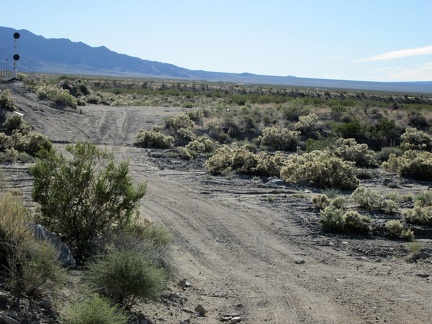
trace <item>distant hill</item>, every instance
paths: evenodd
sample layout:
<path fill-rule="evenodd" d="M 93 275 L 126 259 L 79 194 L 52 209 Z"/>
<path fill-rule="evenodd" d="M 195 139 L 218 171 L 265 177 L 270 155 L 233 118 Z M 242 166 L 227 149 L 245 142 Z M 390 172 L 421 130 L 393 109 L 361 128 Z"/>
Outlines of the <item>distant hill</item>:
<path fill-rule="evenodd" d="M 101 75 L 140 77 L 174 78 L 190 80 L 198 80 L 280 85 L 313 87 L 318 88 L 331 88 L 367 90 L 413 92 L 422 93 L 432 93 L 432 82 L 378 82 L 354 81 L 303 78 L 288 76 L 269 76 L 246 73 L 237 74 L 233 73 L 211 72 L 199 70 L 190 70 L 166 63 L 146 60 L 114 52 L 105 47 L 92 47 L 81 42 L 73 42 L 67 39 L 48 39 L 34 34 L 26 30 L 17 30 L 5 27 L 0 27 L 0 61 L 2 65 L 13 65 L 14 41 L 13 34 L 18 31 L 21 37 L 17 42 L 17 52 L 20 56 L 18 63 L 18 72 L 32 72 L 70 74 Z"/>

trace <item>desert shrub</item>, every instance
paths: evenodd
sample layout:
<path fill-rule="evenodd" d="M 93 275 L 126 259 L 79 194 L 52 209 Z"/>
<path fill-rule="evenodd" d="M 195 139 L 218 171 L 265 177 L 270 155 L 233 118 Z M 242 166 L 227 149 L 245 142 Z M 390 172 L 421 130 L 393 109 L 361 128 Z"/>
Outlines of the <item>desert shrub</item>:
<path fill-rule="evenodd" d="M 11 132 L 14 130 L 19 129 L 24 126 L 25 123 L 22 117 L 22 116 L 19 115 L 15 113 L 8 115 L 5 121 L 2 125 L 4 127 L 10 132 Z"/>
<path fill-rule="evenodd" d="M 400 176 L 413 178 L 417 180 L 432 181 L 432 153 L 424 151 L 418 151 L 408 150 L 410 151 L 405 151 L 403 155 L 399 157 L 393 154 L 391 154 L 387 162 L 383 162 L 381 166 L 386 170 L 392 172 L 397 172 Z"/>
<path fill-rule="evenodd" d="M 7 271 L 8 277 L 8 283 L 17 294 L 25 294 L 31 296 L 39 294 L 41 289 L 45 287 L 50 283 L 55 284 L 61 282 L 62 274 L 58 260 L 58 252 L 50 242 L 46 241 L 37 241 L 32 230 L 28 224 L 30 220 L 28 212 L 19 198 L 11 194 L 9 194 L 0 198 L 0 265 Z"/>
<path fill-rule="evenodd" d="M 317 208 L 321 210 L 330 205 L 330 199 L 324 194 L 317 194 L 312 197 L 311 201 L 315 206 Z"/>
<path fill-rule="evenodd" d="M 162 132 L 152 131 L 141 129 L 137 133 L 134 141 L 134 145 L 139 147 L 148 148 L 154 147 L 157 148 L 171 148 L 174 142 L 174 138 L 171 136 L 164 135 Z"/>
<path fill-rule="evenodd" d="M 176 138 L 184 142 L 189 142 L 196 139 L 197 137 L 195 133 L 192 128 L 181 128 L 177 130 L 175 134 Z"/>
<path fill-rule="evenodd" d="M 432 206 L 432 191 L 424 191 L 415 196 L 414 201 L 414 206 L 421 207 L 427 207 Z"/>
<path fill-rule="evenodd" d="M 207 136 L 199 136 L 194 140 L 188 143 L 186 146 L 187 149 L 195 151 L 201 153 L 201 152 L 205 152 L 210 153 L 215 151 L 218 146 L 219 148 L 219 143 L 213 140 Z"/>
<path fill-rule="evenodd" d="M 338 197 L 331 198 L 329 202 L 329 205 L 335 208 L 344 208 L 346 201 L 346 199 L 342 196 L 336 196 Z"/>
<path fill-rule="evenodd" d="M 280 177 L 284 180 L 291 183 L 303 183 L 318 187 L 342 189 L 354 189 L 359 185 L 359 181 L 355 176 L 355 171 L 353 167 L 353 162 L 344 161 L 341 159 L 326 152 L 318 151 L 313 151 L 313 152 L 301 154 L 293 154 L 288 156 L 280 172 Z"/>
<path fill-rule="evenodd" d="M 432 137 L 428 134 L 422 131 L 416 129 L 416 128 L 409 127 L 405 129 L 405 132 L 401 136 L 402 142 L 400 146 L 404 151 L 411 150 L 430 150 L 432 147 Z"/>
<path fill-rule="evenodd" d="M 383 199 L 379 207 L 379 210 L 385 214 L 393 215 L 399 213 L 399 204 L 395 201 L 391 199 Z"/>
<path fill-rule="evenodd" d="M 114 251 L 102 256 L 96 261 L 89 265 L 88 279 L 90 286 L 98 292 L 107 296 L 114 301 L 128 307 L 132 306 L 137 299 L 154 299 L 162 293 L 166 286 L 167 278 L 165 272 L 161 269 L 150 264 L 149 260 L 143 255 L 124 250 L 122 251 Z"/>
<path fill-rule="evenodd" d="M 68 309 L 64 319 L 64 323 L 69 324 L 127 324 L 129 319 L 124 310 L 118 307 L 114 306 L 108 301 L 98 296 L 92 296 L 76 302 L 71 305 Z"/>
<path fill-rule="evenodd" d="M 256 169 L 257 175 L 279 177 L 280 175 L 280 171 L 283 165 L 285 158 L 280 151 L 273 154 L 271 154 L 263 151 L 257 154 L 258 162 Z"/>
<path fill-rule="evenodd" d="M 195 158 L 197 154 L 197 152 L 193 150 L 189 149 L 185 147 L 178 147 L 176 148 L 178 155 L 178 157 L 181 159 L 187 160 L 191 160 Z"/>
<path fill-rule="evenodd" d="M 414 241 L 415 237 L 414 233 L 411 228 L 406 228 L 408 229 L 403 229 L 401 233 L 400 234 L 400 238 L 404 240 L 410 241 L 410 242 Z"/>
<path fill-rule="evenodd" d="M 358 203 L 360 207 L 365 209 L 368 210 L 379 210 L 381 206 L 383 199 L 382 195 L 379 192 L 360 186 L 351 194 L 351 198 L 354 202 Z"/>
<path fill-rule="evenodd" d="M 0 162 L 15 162 L 17 161 L 19 156 L 19 152 L 15 149 L 13 148 L 9 148 L 4 151 L 5 152 L 0 152 Z"/>
<path fill-rule="evenodd" d="M 307 114 L 308 110 L 303 100 L 299 98 L 295 98 L 297 99 L 291 101 L 287 103 L 281 108 L 283 117 L 288 120 L 292 121 L 296 121 L 298 120 L 300 116 Z"/>
<path fill-rule="evenodd" d="M 295 129 L 301 132 L 301 134 L 305 135 L 309 137 L 313 137 L 317 136 L 319 131 L 322 129 L 323 125 L 322 121 L 320 121 L 320 117 L 314 113 L 309 113 L 308 115 L 300 116 L 299 115 L 299 120 L 295 125 Z"/>
<path fill-rule="evenodd" d="M 315 150 L 325 150 L 331 147 L 334 147 L 336 142 L 337 138 L 333 137 L 326 137 L 318 136 L 317 140 L 313 138 L 308 138 L 306 141 L 306 150 L 307 152 L 311 152 Z"/>
<path fill-rule="evenodd" d="M 408 223 L 421 225 L 432 226 L 432 206 L 424 207 L 416 206 L 412 209 L 411 209 L 403 211 L 402 215 L 405 221 Z"/>
<path fill-rule="evenodd" d="M 274 127 L 268 127 L 263 129 L 262 133 L 262 137 L 261 144 L 274 148 L 276 150 L 295 151 L 297 147 L 299 139 L 300 131 L 292 131 L 286 128 L 276 126 Z"/>
<path fill-rule="evenodd" d="M 39 99 L 44 100 L 49 100 L 55 103 L 58 107 L 63 108 L 68 106 L 72 108 L 77 108 L 77 102 L 75 97 L 71 95 L 69 91 L 57 86 L 42 83 L 36 88 L 36 93 Z"/>
<path fill-rule="evenodd" d="M 398 220 L 390 220 L 385 223 L 385 227 L 388 232 L 390 237 L 400 237 L 400 235 L 404 228 L 400 221 Z"/>
<path fill-rule="evenodd" d="M 48 151 L 52 149 L 52 144 L 50 140 L 42 134 L 32 131 L 26 133 L 14 132 L 11 137 L 11 141 L 13 146 L 17 151 L 24 152 L 34 157 L 40 150 L 46 150 Z"/>
<path fill-rule="evenodd" d="M 368 138 L 368 125 L 365 123 L 357 119 L 349 121 L 345 123 L 337 123 L 333 124 L 332 128 L 333 132 L 343 138 L 353 138 L 359 142 L 364 142 L 364 140 Z"/>
<path fill-rule="evenodd" d="M 427 129 L 429 126 L 429 124 L 426 118 L 422 113 L 415 111 L 416 112 L 412 111 L 408 114 L 408 121 L 409 125 L 413 126 L 413 127 L 421 129 Z"/>
<path fill-rule="evenodd" d="M 400 156 L 404 153 L 403 152 L 400 148 L 394 147 L 383 147 L 380 151 L 375 153 L 375 160 L 380 164 L 389 160 L 390 154 L 394 154 L 396 156 Z"/>
<path fill-rule="evenodd" d="M 179 115 L 167 118 L 165 121 L 165 127 L 167 128 L 171 128 L 175 130 L 178 130 L 182 128 L 186 128 L 184 129 L 190 128 L 194 126 L 194 123 L 188 115 L 184 114 L 183 115 Z"/>
<path fill-rule="evenodd" d="M 10 137 L 3 133 L 0 133 L 0 151 L 3 151 L 10 148 L 12 146 L 11 139 Z"/>
<path fill-rule="evenodd" d="M 224 145 L 216 149 L 216 150 L 213 156 L 208 159 L 205 163 L 205 167 L 210 174 L 214 174 L 223 173 L 231 171 L 235 171 L 247 174 L 255 174 L 258 163 L 258 159 L 257 155 L 243 147 L 235 145 L 230 146 Z"/>
<path fill-rule="evenodd" d="M 345 139 L 341 138 L 341 139 L 336 140 L 335 146 L 336 146 L 334 153 L 337 156 L 343 159 L 343 160 L 355 162 L 356 166 L 361 167 L 369 167 L 377 165 L 374 158 L 374 152 L 368 148 L 368 144 L 358 144 L 355 139 L 351 138 Z"/>
<path fill-rule="evenodd" d="M 360 214 L 356 211 L 351 210 L 345 211 L 342 209 L 331 206 L 326 206 L 321 212 L 321 217 L 320 222 L 321 226 L 324 231 L 342 233 L 364 233 L 370 230 L 370 217 Z"/>
<path fill-rule="evenodd" d="M 77 143 L 66 148 L 73 158 L 67 159 L 55 150 L 47 151 L 42 151 L 36 164 L 30 170 L 34 180 L 32 195 L 33 200 L 40 204 L 39 222 L 53 232 L 61 235 L 63 240 L 72 251 L 76 259 L 83 260 L 95 252 L 95 241 L 108 234 L 112 229 L 121 230 L 130 226 L 139 201 L 145 194 L 145 183 L 135 187 L 132 183 L 127 162 L 115 163 L 113 154 L 99 149 L 94 145 L 89 143 Z"/>
<path fill-rule="evenodd" d="M 13 111 L 17 110 L 17 107 L 15 101 L 11 96 L 10 94 L 10 90 L 3 90 L 5 91 L 0 91 L 0 108 L 4 109 L 8 111 Z"/>

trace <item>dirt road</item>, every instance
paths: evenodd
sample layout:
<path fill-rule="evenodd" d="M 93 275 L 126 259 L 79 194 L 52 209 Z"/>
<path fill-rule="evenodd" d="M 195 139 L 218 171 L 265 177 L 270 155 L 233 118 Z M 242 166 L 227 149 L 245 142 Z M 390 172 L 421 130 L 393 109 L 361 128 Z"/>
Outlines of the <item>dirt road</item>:
<path fill-rule="evenodd" d="M 118 107 L 90 106 L 82 107 L 82 113 L 70 110 L 57 110 L 35 100 L 34 96 L 17 87 L 13 92 L 25 120 L 34 126 L 35 130 L 46 135 L 60 148 L 66 143 L 87 140 L 113 151 L 120 158 L 129 158 L 131 174 L 137 182 L 148 181 L 148 191 L 141 203 L 143 214 L 163 223 L 174 235 L 175 281 L 186 278 L 193 286 L 184 290 L 173 285 L 172 292 L 180 293 L 187 298 L 182 305 L 171 304 L 166 306 L 148 305 L 153 321 L 160 323 L 177 323 L 188 320 L 192 323 L 221 323 L 221 315 L 239 315 L 244 323 L 429 323 L 432 317 L 431 285 L 429 275 L 432 271 L 431 263 L 412 264 L 405 262 L 401 256 L 405 253 L 405 243 L 376 238 L 348 237 L 325 235 L 316 227 L 316 215 L 309 203 L 308 192 L 255 179 L 210 177 L 202 169 L 175 167 L 180 161 L 165 159 L 163 168 L 154 156 L 154 150 L 137 149 L 131 145 L 137 130 L 161 123 L 164 117 L 183 112 L 188 109 L 171 107 Z M 189 313 L 198 304 L 202 304 L 208 310 L 207 317 L 199 317 Z M 429 239 L 421 242 L 430 246 Z"/>

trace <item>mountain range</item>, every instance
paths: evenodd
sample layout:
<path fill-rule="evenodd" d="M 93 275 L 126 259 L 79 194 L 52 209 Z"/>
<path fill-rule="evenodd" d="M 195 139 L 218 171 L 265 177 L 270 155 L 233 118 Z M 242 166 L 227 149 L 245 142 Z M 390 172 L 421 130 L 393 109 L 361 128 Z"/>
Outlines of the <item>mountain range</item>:
<path fill-rule="evenodd" d="M 271 76 L 246 73 L 228 73 L 186 69 L 172 64 L 146 60 L 114 52 L 103 46 L 99 47 L 92 47 L 81 42 L 73 42 L 68 39 L 49 39 L 34 34 L 26 30 L 18 30 L 0 26 L 0 68 L 13 66 L 13 57 L 14 53 L 20 54 L 20 59 L 16 62 L 18 72 L 31 72 L 65 74 L 97 75 L 154 78 L 164 78 L 175 79 L 232 82 L 254 84 L 268 84 L 292 86 L 301 86 L 317 88 L 332 88 L 362 90 L 393 91 L 423 93 L 432 93 L 432 81 L 420 82 L 373 82 L 303 78 L 291 76 Z M 17 31 L 20 35 L 19 39 L 15 40 L 14 35 Z"/>

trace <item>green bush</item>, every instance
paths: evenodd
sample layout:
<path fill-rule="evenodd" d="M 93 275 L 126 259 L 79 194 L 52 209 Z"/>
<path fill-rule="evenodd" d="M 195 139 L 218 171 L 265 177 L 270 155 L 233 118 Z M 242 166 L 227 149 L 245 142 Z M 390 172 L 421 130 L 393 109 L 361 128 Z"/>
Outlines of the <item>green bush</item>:
<path fill-rule="evenodd" d="M 204 152 L 209 153 L 214 152 L 220 145 L 219 143 L 213 140 L 207 136 L 199 136 L 194 140 L 190 142 L 186 145 L 186 149 L 194 151 L 200 153 Z"/>
<path fill-rule="evenodd" d="M 283 167 L 281 168 L 280 177 L 287 182 L 292 183 L 303 183 L 314 186 L 325 188 L 346 189 L 348 190 L 356 188 L 359 184 L 358 180 L 355 176 L 355 170 L 353 167 L 353 162 L 344 161 L 341 159 L 326 152 L 318 151 L 313 151 L 313 152 L 301 154 L 293 154 L 287 157 Z"/>
<path fill-rule="evenodd" d="M 43 135 L 33 131 L 31 131 L 26 133 L 14 132 L 11 137 L 12 145 L 17 151 L 24 152 L 32 156 L 36 156 L 39 151 L 44 150 L 48 151 L 52 149 L 52 143 L 48 138 Z"/>
<path fill-rule="evenodd" d="M 331 206 L 326 206 L 321 212 L 321 217 L 320 222 L 321 226 L 324 231 L 340 233 L 364 233 L 370 231 L 370 217 L 360 214 L 356 211 L 349 210 L 345 211 L 342 209 Z"/>
<path fill-rule="evenodd" d="M 69 324 L 127 324 L 129 319 L 125 311 L 115 306 L 112 306 L 111 303 L 98 296 L 93 296 L 74 303 L 70 306 L 64 319 L 64 323 Z"/>
<path fill-rule="evenodd" d="M 14 130 L 20 129 L 23 127 L 28 128 L 28 126 L 20 115 L 13 113 L 14 114 L 9 114 L 6 118 L 5 122 L 1 125 L 4 127 L 10 132 L 11 132 Z"/>
<path fill-rule="evenodd" d="M 391 154 L 387 162 L 383 162 L 381 166 L 386 170 L 392 172 L 397 172 L 400 176 L 412 178 L 416 180 L 432 181 L 432 153 L 424 151 L 418 151 L 408 150 L 410 151 L 405 151 L 403 155 L 399 157 L 393 154 Z"/>
<path fill-rule="evenodd" d="M 401 136 L 402 142 L 400 146 L 404 151 L 411 150 L 431 150 L 432 146 L 432 137 L 428 134 L 422 131 L 420 131 L 415 128 L 408 127 L 405 131 Z"/>
<path fill-rule="evenodd" d="M 15 101 L 10 95 L 10 90 L 2 90 L 4 91 L 0 91 L 0 108 L 4 109 L 8 111 L 13 111 L 17 110 L 17 107 Z"/>
<path fill-rule="evenodd" d="M 179 115 L 167 118 L 165 121 L 165 127 L 167 128 L 171 128 L 175 130 L 178 130 L 182 128 L 190 128 L 194 126 L 194 123 L 188 115 L 184 114 L 183 115 Z"/>
<path fill-rule="evenodd" d="M 258 156 L 244 147 L 240 147 L 236 145 L 229 146 L 223 145 L 216 150 L 213 156 L 208 159 L 205 163 L 205 167 L 210 174 L 225 173 L 231 171 L 235 171 L 246 174 L 255 174 L 258 163 Z"/>
<path fill-rule="evenodd" d="M 256 171 L 257 175 L 264 176 L 280 177 L 280 171 L 284 163 L 285 158 L 281 152 L 277 152 L 273 154 L 271 154 L 263 151 L 257 154 L 258 163 L 256 167 Z"/>
<path fill-rule="evenodd" d="M 421 225 L 432 226 L 432 206 L 424 207 L 416 206 L 412 209 L 406 210 L 402 213 L 404 220 L 408 223 Z"/>
<path fill-rule="evenodd" d="M 432 206 L 432 191 L 424 191 L 415 196 L 414 202 L 414 206 L 419 207 L 427 207 Z"/>
<path fill-rule="evenodd" d="M 262 133 L 262 137 L 261 144 L 274 148 L 276 150 L 295 151 L 298 145 L 300 132 L 298 131 L 292 131 L 286 128 L 276 126 L 274 127 L 268 127 L 263 129 Z"/>
<path fill-rule="evenodd" d="M 368 210 L 379 210 L 381 206 L 383 199 L 382 195 L 379 192 L 360 186 L 352 193 L 351 198 L 354 202 L 358 203 L 360 207 L 365 209 Z"/>
<path fill-rule="evenodd" d="M 317 136 L 319 132 L 323 127 L 323 123 L 320 119 L 320 117 L 314 113 L 310 113 L 310 114 L 302 116 L 299 116 L 299 120 L 295 125 L 295 129 L 299 131 L 304 135 L 308 137 L 313 137 Z"/>
<path fill-rule="evenodd" d="M 312 197 L 311 201 L 316 207 L 317 208 L 321 210 L 330 205 L 330 199 L 324 194 L 317 194 Z"/>
<path fill-rule="evenodd" d="M 88 279 L 90 286 L 98 292 L 107 296 L 114 301 L 128 307 L 132 306 L 137 299 L 153 299 L 159 296 L 166 287 L 167 279 L 165 272 L 161 269 L 152 265 L 149 261 L 146 256 L 130 251 L 114 251 L 101 257 L 96 261 L 89 265 Z"/>
<path fill-rule="evenodd" d="M 385 223 L 385 227 L 389 233 L 389 236 L 392 237 L 400 237 L 401 234 L 404 228 L 400 221 L 398 220 L 390 220 Z"/>
<path fill-rule="evenodd" d="M 36 165 L 29 169 L 34 179 L 32 195 L 33 200 L 41 205 L 37 221 L 53 232 L 61 235 L 63 240 L 72 251 L 76 259 L 81 261 L 93 254 L 97 240 L 106 235 L 113 229 L 120 230 L 124 229 L 131 225 L 134 213 L 138 206 L 139 200 L 144 196 L 146 187 L 144 183 L 134 188 L 131 178 L 128 174 L 129 170 L 127 162 L 115 163 L 113 154 L 98 149 L 95 145 L 88 143 L 77 143 L 66 148 L 73 158 L 68 159 L 54 150 L 41 152 Z"/>
<path fill-rule="evenodd" d="M 134 143 L 135 146 L 146 148 L 152 148 L 150 147 L 158 148 L 162 148 L 164 149 L 173 147 L 174 139 L 172 136 L 167 136 L 160 132 L 154 131 L 145 130 L 141 129 L 142 130 L 138 130 Z"/>
<path fill-rule="evenodd" d="M 355 139 L 351 138 L 345 139 L 341 138 L 336 141 L 334 154 L 344 160 L 349 161 L 355 162 L 356 166 L 361 167 L 369 167 L 376 166 L 376 162 L 374 158 L 374 152 L 368 148 L 368 144 L 358 144 Z"/>
<path fill-rule="evenodd" d="M 375 160 L 380 164 L 384 162 L 388 161 L 389 158 L 391 154 L 393 154 L 398 157 L 399 155 L 400 157 L 403 153 L 403 152 L 400 148 L 394 147 L 385 147 L 380 150 L 380 151 L 375 153 Z"/>

